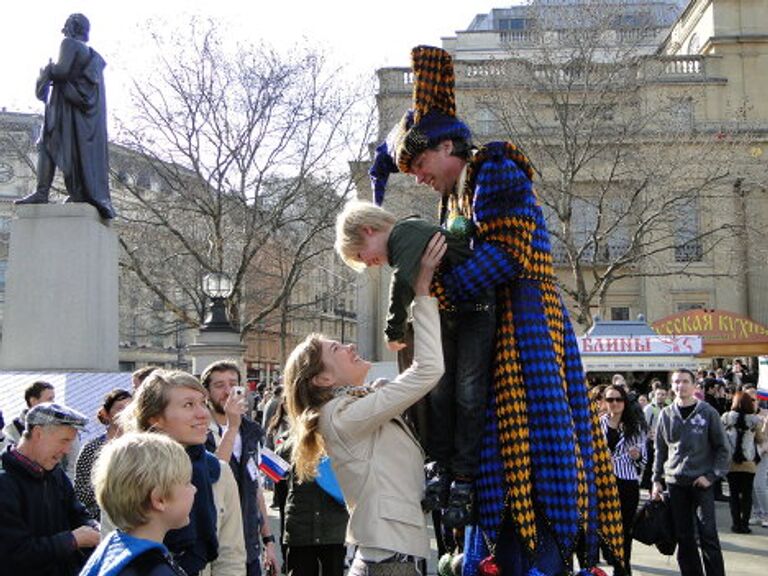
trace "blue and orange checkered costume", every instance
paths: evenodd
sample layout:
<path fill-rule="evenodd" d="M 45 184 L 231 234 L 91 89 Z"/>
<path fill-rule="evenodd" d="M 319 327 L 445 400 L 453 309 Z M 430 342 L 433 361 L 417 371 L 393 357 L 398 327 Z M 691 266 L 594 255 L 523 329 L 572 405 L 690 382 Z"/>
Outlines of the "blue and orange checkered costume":
<path fill-rule="evenodd" d="M 594 410 L 590 407 L 577 342 L 568 315 L 556 288 L 549 239 L 543 214 L 532 187 L 533 170 L 527 157 L 511 143 L 497 142 L 482 146 L 468 161 L 463 189 L 444 199 L 440 218 L 445 219 L 449 203 L 475 223 L 474 256 L 442 274 L 433 287 L 442 303 L 471 301 L 483 290 L 494 286 L 497 296 L 497 328 L 493 382 L 489 400 L 479 474 L 475 482 L 478 526 L 472 528 L 465 552 L 465 575 L 473 574 L 480 556 L 495 550 L 497 544 L 510 541 L 508 530 L 514 531 L 514 546 L 521 558 L 512 562 L 514 573 L 535 575 L 567 571 L 575 550 L 582 550 L 581 565 L 594 566 L 600 542 L 612 561 L 622 561 L 622 531 L 619 501 L 609 453 Z M 455 116 L 453 58 L 442 49 L 420 45 L 412 51 L 414 78 L 414 106 L 377 151 L 377 157 L 370 172 L 377 203 L 381 203 L 389 172 L 408 172 L 413 158 L 447 138 L 469 140 L 467 126 Z"/>
<path fill-rule="evenodd" d="M 534 563 L 541 537 L 551 537 L 564 560 L 571 556 L 583 531 L 589 564 L 596 562 L 598 539 L 602 539 L 617 560 L 621 558 L 621 528 L 620 509 L 608 451 L 588 399 L 577 343 L 565 308 L 557 292 L 548 235 L 543 215 L 532 188 L 530 164 L 517 148 L 508 143 L 496 142 L 480 148 L 469 165 L 463 195 L 472 201 L 470 212 L 477 228 L 473 257 L 443 274 L 441 280 L 450 301 L 472 300 L 479 291 L 493 285 L 497 292 L 498 325 L 493 385 L 481 457 L 480 472 L 476 487 L 479 524 L 488 542 L 495 542 L 505 514 Z"/>

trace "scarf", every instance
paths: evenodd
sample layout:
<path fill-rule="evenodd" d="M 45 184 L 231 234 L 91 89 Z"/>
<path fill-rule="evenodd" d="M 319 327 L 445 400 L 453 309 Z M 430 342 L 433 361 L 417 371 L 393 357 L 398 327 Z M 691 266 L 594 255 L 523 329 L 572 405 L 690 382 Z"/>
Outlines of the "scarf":
<path fill-rule="evenodd" d="M 164 543 L 172 553 L 175 561 L 190 575 L 198 574 L 210 562 L 218 557 L 218 545 L 216 519 L 216 509 L 213 495 L 212 484 L 219 480 L 220 466 L 218 460 L 211 454 L 206 451 L 203 445 L 185 447 L 192 464 L 192 483 L 197 489 L 190 515 L 190 521 L 187 526 L 169 531 L 164 539 Z"/>
<path fill-rule="evenodd" d="M 348 386 L 335 387 L 332 392 L 334 398 L 345 396 L 360 398 L 364 397 L 375 391 L 373 387 L 369 385 L 357 386 L 348 385 Z"/>

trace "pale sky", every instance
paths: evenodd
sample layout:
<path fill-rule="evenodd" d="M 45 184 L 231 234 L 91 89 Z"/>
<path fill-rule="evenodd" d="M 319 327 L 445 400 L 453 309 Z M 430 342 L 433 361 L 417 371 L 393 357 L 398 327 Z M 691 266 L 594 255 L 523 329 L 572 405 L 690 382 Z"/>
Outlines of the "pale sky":
<path fill-rule="evenodd" d="M 381 66 L 408 66 L 410 48 L 418 44 L 441 45 L 441 38 L 467 28 L 476 14 L 507 6 L 514 2 L 483 0 L 452 2 L 445 0 L 290 0 L 279 2 L 264 0 L 11 0 L 3 11 L 3 32 L 0 36 L 0 52 L 3 56 L 0 108 L 21 112 L 42 112 L 43 105 L 34 98 L 34 86 L 40 66 L 57 57 L 63 24 L 70 13 L 81 12 L 91 21 L 90 45 L 100 52 L 108 64 L 105 74 L 108 107 L 124 106 L 127 101 L 122 94 L 132 78 L 140 76 L 148 44 L 138 41 L 149 17 L 165 19 L 169 26 L 188 23 L 192 14 L 218 19 L 229 37 L 250 40 L 262 40 L 280 50 L 303 43 L 305 38 L 314 46 L 324 49 L 335 62 L 349 66 L 350 73 L 370 75 Z"/>

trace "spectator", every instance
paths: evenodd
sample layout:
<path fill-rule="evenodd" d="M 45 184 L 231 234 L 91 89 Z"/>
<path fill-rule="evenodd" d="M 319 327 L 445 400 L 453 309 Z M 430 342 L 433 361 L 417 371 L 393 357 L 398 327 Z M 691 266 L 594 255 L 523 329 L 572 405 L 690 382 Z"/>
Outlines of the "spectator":
<path fill-rule="evenodd" d="M 25 416 L 28 410 L 41 403 L 55 402 L 55 390 L 52 384 L 44 381 L 37 381 L 26 388 L 24 395 L 25 401 L 27 406 L 18 417 L 13 419 L 4 429 L 5 443 L 3 446 L 3 451 L 9 445 L 13 446 L 18 444 L 25 427 Z M 76 459 L 80 449 L 79 438 L 77 434 L 71 445 L 70 451 L 62 460 L 61 465 L 68 477 L 73 480 L 75 476 L 75 467 Z"/>
<path fill-rule="evenodd" d="M 66 406 L 47 402 L 35 405 L 25 414 L 25 428 L 17 446 L 2 454 L 2 469 L 0 473 L 0 547 L 1 569 L 4 574 L 44 576 L 76 576 L 84 560 L 83 550 L 97 545 L 99 541 L 98 527 L 84 507 L 77 499 L 72 485 L 59 464 L 70 449 L 78 430 L 85 429 L 87 418 Z"/>
<path fill-rule="evenodd" d="M 604 398 L 604 392 L 607 386 L 603 384 L 597 384 L 590 389 L 588 393 L 588 398 L 595 412 L 599 417 L 608 412 L 608 410 Z"/>
<path fill-rule="evenodd" d="M 667 390 L 659 380 L 655 380 L 652 384 L 651 402 L 644 410 L 644 417 L 647 429 L 646 450 L 647 460 L 649 464 L 644 468 L 640 485 L 644 489 L 651 491 L 651 481 L 654 457 L 654 453 L 655 430 L 659 415 L 661 411 L 667 404 Z"/>
<path fill-rule="evenodd" d="M 749 385 L 743 390 L 752 397 L 755 405 L 755 413 L 760 417 L 762 434 L 764 438 L 764 442 L 758 445 L 757 450 L 759 458 L 756 471 L 753 490 L 753 510 L 752 517 L 749 523 L 755 525 L 760 525 L 768 529 L 768 410 L 762 409 L 760 407 L 756 389 L 754 385 Z"/>
<path fill-rule="evenodd" d="M 273 390 L 269 400 L 266 402 L 263 415 L 262 428 L 266 430 L 270 421 L 277 410 L 282 401 L 283 388 L 282 385 L 276 385 Z"/>
<path fill-rule="evenodd" d="M 746 534 L 752 532 L 748 525 L 751 515 L 754 480 L 757 469 L 756 461 L 759 457 L 757 451 L 757 446 L 765 441 L 762 430 L 763 422 L 755 412 L 754 401 L 750 395 L 740 391 L 734 395 L 731 410 L 722 415 L 722 420 L 732 453 L 732 458 L 728 474 L 728 483 L 730 491 L 730 510 L 732 521 L 731 530 L 735 533 Z"/>
<path fill-rule="evenodd" d="M 611 458 L 619 492 L 624 542 L 624 568 L 618 563 L 614 565 L 614 574 L 631 575 L 632 526 L 639 502 L 639 474 L 646 462 L 646 452 L 645 448 L 646 438 L 644 421 L 638 419 L 637 413 L 629 409 L 626 390 L 622 386 L 611 384 L 605 389 L 604 398 L 609 412 L 600 417 L 601 427 L 611 453 Z"/>
<path fill-rule="evenodd" d="M 194 376 L 183 372 L 158 369 L 150 374 L 142 384 L 130 407 L 130 418 L 126 419 L 127 431 L 151 431 L 166 434 L 184 447 L 192 463 L 192 482 L 197 490 L 188 526 L 167 532 L 164 542 L 174 558 L 189 576 L 196 576 L 209 566 L 212 576 L 243 576 L 246 560 L 243 538 L 242 520 L 237 485 L 228 465 L 206 451 L 204 446 L 208 430 L 210 414 L 206 402 L 206 390 Z M 102 513 L 102 531 L 106 526 L 107 517 Z"/>
<path fill-rule="evenodd" d="M 103 451 L 96 466 L 94 482 L 99 503 L 118 528 L 102 541 L 79 576 L 186 576 L 162 542 L 169 530 L 180 529 L 188 524 L 196 490 L 191 481 L 192 469 L 190 460 L 182 446 L 170 438 L 157 434 L 144 433 L 126 435 L 109 444 Z"/>
<path fill-rule="evenodd" d="M 290 424 L 288 417 L 286 406 L 285 398 L 283 395 L 279 404 L 271 419 L 268 421 L 266 431 L 266 446 L 271 450 L 279 450 L 288 433 Z M 282 558 L 285 559 L 287 555 L 284 536 L 285 528 L 285 509 L 288 492 L 288 483 L 287 479 L 282 479 L 274 484 L 272 507 L 278 509 L 279 517 L 280 537 Z M 290 460 L 290 457 L 286 458 L 283 456 L 285 460 Z"/>
<path fill-rule="evenodd" d="M 98 420 L 108 428 L 105 433 L 91 440 L 84 445 L 77 459 L 74 484 L 75 492 L 78 498 L 86 508 L 93 519 L 100 521 L 100 510 L 94 492 L 92 482 L 92 469 L 104 444 L 116 437 L 119 432 L 117 417 L 131 401 L 132 397 L 130 392 L 120 389 L 114 389 L 106 395 L 97 415 Z"/>
<path fill-rule="evenodd" d="M 239 489 L 247 563 L 246 576 L 261 576 L 260 554 L 262 541 L 265 547 L 265 564 L 276 571 L 278 565 L 273 536 L 268 522 L 263 490 L 258 469 L 260 447 L 265 437 L 260 425 L 244 415 L 248 408 L 244 389 L 241 385 L 241 373 L 236 363 L 228 361 L 217 361 L 206 367 L 201 374 L 201 381 L 208 393 L 211 418 L 206 448 L 215 454 L 219 459 L 229 463 Z"/>
<path fill-rule="evenodd" d="M 293 466 L 285 481 L 287 485 L 287 495 L 285 509 L 284 543 L 286 547 L 285 570 L 288 576 L 334 576 L 343 576 L 346 556 L 345 535 L 349 516 L 343 502 L 339 502 L 313 480 L 299 481 Z M 292 442 L 288 440 L 280 445 L 278 454 L 289 462 L 291 457 Z"/>
<path fill-rule="evenodd" d="M 674 531 L 677 542 L 677 560 L 682 576 L 697 576 L 702 574 L 702 560 L 697 549 L 696 533 L 701 547 L 706 576 L 724 576 L 725 572 L 715 519 L 714 481 L 726 473 L 730 456 L 726 435 L 718 414 L 712 407 L 694 397 L 694 375 L 689 369 L 681 369 L 672 373 L 671 381 L 676 395 L 675 402 L 661 411 L 656 429 L 653 486 L 652 498 L 661 499 L 663 490 L 662 479 L 667 484 Z"/>
<path fill-rule="evenodd" d="M 24 395 L 27 408 L 24 409 L 18 417 L 12 419 L 5 427 L 3 431 L 7 445 L 17 445 L 21 438 L 25 428 L 25 417 L 29 409 L 40 403 L 55 402 L 55 391 L 53 385 L 47 382 L 41 381 L 37 381 L 26 388 Z"/>
<path fill-rule="evenodd" d="M 132 385 L 134 393 L 138 391 L 139 388 L 145 379 L 155 370 L 159 369 L 159 366 L 149 365 L 143 367 L 136 370 L 132 373 Z"/>

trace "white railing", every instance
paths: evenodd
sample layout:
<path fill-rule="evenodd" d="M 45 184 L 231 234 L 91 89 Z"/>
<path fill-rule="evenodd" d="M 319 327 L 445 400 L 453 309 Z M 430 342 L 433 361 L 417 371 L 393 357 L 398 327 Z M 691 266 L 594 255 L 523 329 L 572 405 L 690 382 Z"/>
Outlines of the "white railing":
<path fill-rule="evenodd" d="M 704 61 L 703 56 L 674 56 L 670 57 L 664 57 L 660 60 L 663 66 L 662 71 L 662 75 L 669 76 L 705 76 Z"/>

